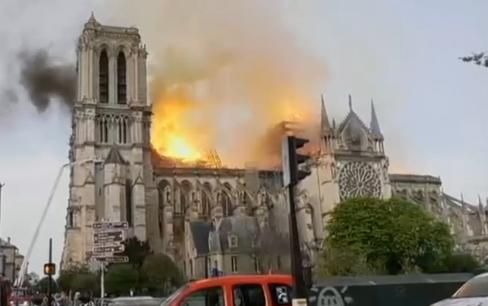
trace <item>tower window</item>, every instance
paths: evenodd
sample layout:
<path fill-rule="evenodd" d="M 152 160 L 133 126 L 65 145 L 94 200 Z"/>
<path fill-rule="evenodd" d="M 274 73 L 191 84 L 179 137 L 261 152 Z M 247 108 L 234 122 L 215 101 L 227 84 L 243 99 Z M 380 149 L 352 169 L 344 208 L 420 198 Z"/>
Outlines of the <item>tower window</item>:
<path fill-rule="evenodd" d="M 70 210 L 68 214 L 68 228 L 73 228 L 74 226 L 74 216 L 73 211 Z"/>
<path fill-rule="evenodd" d="M 126 218 L 129 225 L 130 226 L 132 227 L 132 189 L 131 182 L 130 180 L 126 180 Z"/>
<path fill-rule="evenodd" d="M 126 61 L 124 53 L 121 51 L 118 56 L 117 61 L 117 98 L 118 104 L 126 104 L 127 102 L 127 95 L 126 74 Z"/>
<path fill-rule="evenodd" d="M 100 103 L 108 103 L 108 99 L 109 95 L 108 91 L 109 83 L 109 65 L 107 53 L 104 49 L 100 54 L 99 65 L 99 97 Z"/>

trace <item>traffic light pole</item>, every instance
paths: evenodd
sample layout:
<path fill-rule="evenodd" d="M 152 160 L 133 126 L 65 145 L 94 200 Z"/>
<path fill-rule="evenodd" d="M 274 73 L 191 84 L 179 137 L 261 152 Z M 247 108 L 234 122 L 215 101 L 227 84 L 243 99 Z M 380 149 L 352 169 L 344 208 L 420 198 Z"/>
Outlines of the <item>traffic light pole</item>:
<path fill-rule="evenodd" d="M 48 301 L 47 305 L 50 306 L 52 305 L 52 275 L 50 272 L 48 275 L 48 280 L 47 297 Z M 49 259 L 48 263 L 51 264 L 52 264 L 52 238 L 50 238 L 49 241 Z"/>
<path fill-rule="evenodd" d="M 304 281 L 303 277 L 302 258 L 300 249 L 298 229 L 296 214 L 295 195 L 295 186 L 291 184 L 288 187 L 289 200 L 290 206 L 290 221 L 289 219 L 291 233 L 290 238 L 291 257 L 292 271 L 292 275 L 295 281 L 294 289 L 294 293 L 295 298 L 302 299 L 306 299 L 308 296 L 306 287 Z"/>
<path fill-rule="evenodd" d="M 307 157 L 297 153 L 296 150 L 303 146 L 308 141 L 306 140 L 290 136 L 285 139 L 288 152 L 283 152 L 288 155 L 283 157 L 288 159 L 288 169 L 284 169 L 284 171 L 289 171 L 288 182 L 284 182 L 288 184 L 288 190 L 290 210 L 290 243 L 292 271 L 292 275 L 295 281 L 294 286 L 294 297 L 297 299 L 303 299 L 307 300 L 308 295 L 307 288 L 304 281 L 303 275 L 302 259 L 300 247 L 298 228 L 296 215 L 295 192 L 295 187 L 298 183 L 306 174 L 302 173 L 298 168 L 298 165 L 304 162 Z"/>

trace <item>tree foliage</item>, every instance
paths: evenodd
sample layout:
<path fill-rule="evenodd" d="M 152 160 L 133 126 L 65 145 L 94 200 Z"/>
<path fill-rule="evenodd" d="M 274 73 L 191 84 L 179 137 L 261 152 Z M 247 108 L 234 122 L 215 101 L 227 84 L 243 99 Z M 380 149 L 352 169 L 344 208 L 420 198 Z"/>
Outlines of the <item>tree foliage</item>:
<path fill-rule="evenodd" d="M 74 266 L 69 268 L 71 269 L 61 271 L 58 279 L 58 283 L 61 290 L 65 292 L 73 291 L 88 292 L 93 292 L 97 290 L 98 286 L 98 278 L 96 274 L 92 272 L 85 266 Z"/>
<path fill-rule="evenodd" d="M 152 293 L 167 295 L 172 288 L 179 287 L 184 281 L 183 275 L 171 258 L 164 254 L 153 254 L 145 258 L 141 271 L 141 277 L 144 281 L 144 287 L 148 289 Z"/>
<path fill-rule="evenodd" d="M 128 295 L 131 289 L 137 289 L 139 286 L 139 271 L 131 264 L 114 264 L 109 267 L 107 272 L 105 276 L 105 283 L 106 289 L 109 294 L 124 295 Z"/>
<path fill-rule="evenodd" d="M 446 268 L 449 272 L 458 273 L 473 273 L 477 271 L 477 270 L 481 268 L 480 262 L 476 258 L 470 254 L 466 253 L 456 253 L 458 254 L 453 254 L 446 259 Z"/>
<path fill-rule="evenodd" d="M 133 265 L 135 268 L 139 269 L 142 265 L 146 257 L 151 254 L 151 250 L 148 242 L 144 242 L 137 239 L 137 237 L 132 237 L 134 238 L 130 238 L 123 242 L 125 249 L 122 255 L 129 257 L 129 263 Z"/>
<path fill-rule="evenodd" d="M 47 294 L 48 290 L 48 283 L 49 281 L 47 276 L 43 278 L 35 285 L 34 290 L 40 293 Z M 57 282 L 53 279 L 52 278 L 51 287 L 51 292 L 53 293 L 58 292 L 58 287 Z"/>
<path fill-rule="evenodd" d="M 324 256 L 324 269 L 326 274 L 335 274 L 339 273 L 354 274 L 356 270 L 361 273 L 367 267 L 369 272 L 395 274 L 418 270 L 426 272 L 441 271 L 445 266 L 446 259 L 450 256 L 454 245 L 453 239 L 446 224 L 437 221 L 419 206 L 410 202 L 394 198 L 387 200 L 383 200 L 368 198 L 357 198 L 348 200 L 338 205 L 331 214 L 331 219 L 326 228 L 329 234 L 327 241 L 327 249 Z M 346 267 L 334 267 L 334 260 L 338 264 L 345 264 Z M 356 261 L 360 266 L 347 266 Z"/>

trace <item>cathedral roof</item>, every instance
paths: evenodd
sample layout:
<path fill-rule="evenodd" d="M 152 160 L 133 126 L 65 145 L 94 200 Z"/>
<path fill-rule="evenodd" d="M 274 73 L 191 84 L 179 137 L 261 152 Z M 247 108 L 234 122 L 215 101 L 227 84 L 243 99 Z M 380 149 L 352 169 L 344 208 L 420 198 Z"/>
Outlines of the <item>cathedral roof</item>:
<path fill-rule="evenodd" d="M 407 174 L 389 174 L 389 177 L 392 184 L 397 183 L 404 183 L 425 184 L 430 184 L 441 185 L 442 183 L 440 178 L 429 175 Z"/>
<path fill-rule="evenodd" d="M 223 252 L 231 250 L 237 252 L 251 249 L 256 241 L 258 235 L 259 229 L 256 218 L 255 217 L 245 216 L 236 216 L 226 217 L 222 219 L 220 225 L 215 230 L 210 232 L 209 246 L 210 252 Z M 235 236 L 237 237 L 237 245 L 235 248 L 231 248 L 229 244 L 230 237 Z"/>
<path fill-rule="evenodd" d="M 115 145 L 110 150 L 105 161 L 105 164 L 127 164 L 127 163 L 122 156 L 120 152 Z"/>
<path fill-rule="evenodd" d="M 368 127 L 363 122 L 352 108 L 351 108 L 347 116 L 340 124 L 338 128 L 338 132 L 339 134 L 343 132 L 348 126 L 349 128 L 348 132 L 352 133 L 356 131 L 361 129 L 367 131 L 369 131 Z"/>

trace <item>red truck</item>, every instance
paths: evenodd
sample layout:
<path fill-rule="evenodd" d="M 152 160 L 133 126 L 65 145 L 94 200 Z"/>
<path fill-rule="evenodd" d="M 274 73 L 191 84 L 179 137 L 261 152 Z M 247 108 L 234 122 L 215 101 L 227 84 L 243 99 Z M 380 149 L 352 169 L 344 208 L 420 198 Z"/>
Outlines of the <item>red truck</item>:
<path fill-rule="evenodd" d="M 28 306 L 32 305 L 32 295 L 30 291 L 26 288 L 18 288 L 14 287 L 11 291 L 11 293 L 9 299 L 9 306 Z"/>
<path fill-rule="evenodd" d="M 178 289 L 161 304 L 161 306 L 199 306 L 203 305 L 208 306 L 291 306 L 292 277 L 288 275 L 232 275 L 205 279 L 191 282 Z"/>

